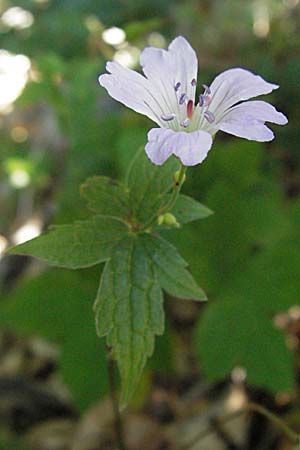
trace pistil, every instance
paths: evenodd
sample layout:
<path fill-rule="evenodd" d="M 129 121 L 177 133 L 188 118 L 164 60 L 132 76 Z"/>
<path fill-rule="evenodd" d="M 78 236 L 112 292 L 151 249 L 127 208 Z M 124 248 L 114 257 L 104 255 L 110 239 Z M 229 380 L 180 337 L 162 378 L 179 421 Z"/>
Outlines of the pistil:
<path fill-rule="evenodd" d="M 193 112 L 194 104 L 193 100 L 189 100 L 187 104 L 187 116 L 190 120 L 192 118 Z"/>

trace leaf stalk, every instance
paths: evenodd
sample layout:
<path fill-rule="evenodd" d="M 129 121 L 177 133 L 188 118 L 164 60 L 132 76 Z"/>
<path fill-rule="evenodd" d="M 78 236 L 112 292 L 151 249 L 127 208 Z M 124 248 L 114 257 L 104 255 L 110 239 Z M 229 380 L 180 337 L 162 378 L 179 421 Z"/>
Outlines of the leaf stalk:
<path fill-rule="evenodd" d="M 116 382 L 115 363 L 112 357 L 111 349 L 107 345 L 106 349 L 107 355 L 108 372 L 110 391 L 110 397 L 112 405 L 114 417 L 114 426 L 117 444 L 118 446 L 118 450 L 127 450 L 124 442 L 123 427 L 119 406 L 119 402 L 118 402 Z"/>

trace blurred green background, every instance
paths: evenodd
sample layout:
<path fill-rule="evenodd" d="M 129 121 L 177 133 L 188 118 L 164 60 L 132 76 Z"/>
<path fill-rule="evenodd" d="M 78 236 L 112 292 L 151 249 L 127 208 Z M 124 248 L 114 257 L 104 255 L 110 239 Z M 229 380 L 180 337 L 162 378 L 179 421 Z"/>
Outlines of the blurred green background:
<path fill-rule="evenodd" d="M 39 234 L 50 223 L 64 223 L 87 216 L 87 211 L 79 195 L 79 185 L 90 175 L 108 175 L 122 179 L 128 165 L 139 146 L 146 144 L 146 133 L 153 123 L 110 99 L 105 90 L 98 85 L 97 76 L 104 71 L 105 60 L 113 59 L 139 71 L 139 53 L 147 45 L 166 47 L 172 38 L 182 33 L 198 53 L 200 83 L 210 84 L 215 75 L 226 68 L 240 66 L 257 73 L 281 87 L 267 99 L 288 116 L 289 125 L 275 128 L 276 140 L 266 144 L 258 144 L 219 133 L 207 160 L 201 165 L 189 169 L 184 191 L 214 210 L 214 216 L 167 235 L 168 239 L 176 242 L 200 285 L 206 290 L 209 300 L 199 313 L 193 335 L 197 361 L 206 382 L 224 380 L 237 365 L 246 369 L 248 383 L 276 393 L 292 391 L 294 383 L 294 359 L 283 335 L 274 322 L 276 315 L 300 303 L 300 214 L 299 210 L 300 176 L 300 107 L 300 5 L 298 0 L 191 0 L 187 1 L 145 0 L 0 0 L 0 255 L 11 244 L 18 243 Z M 100 275 L 100 268 L 75 272 L 50 269 L 40 263 L 21 258 L 3 257 L 0 264 L 1 285 L 0 322 L 22 336 L 41 336 L 59 346 L 60 353 L 58 370 L 77 408 L 82 411 L 107 392 L 106 366 L 103 345 L 95 336 L 92 305 Z M 166 335 L 158 340 L 157 351 L 147 370 L 173 372 L 175 346 L 169 326 Z"/>

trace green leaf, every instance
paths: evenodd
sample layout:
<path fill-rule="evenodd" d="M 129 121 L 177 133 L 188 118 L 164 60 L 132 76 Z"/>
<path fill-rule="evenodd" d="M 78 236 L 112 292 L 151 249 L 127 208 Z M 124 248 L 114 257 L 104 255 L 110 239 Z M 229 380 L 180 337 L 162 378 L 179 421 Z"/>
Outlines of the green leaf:
<path fill-rule="evenodd" d="M 183 224 L 191 222 L 196 220 L 203 219 L 213 214 L 211 210 L 202 204 L 191 197 L 184 195 L 179 195 L 177 200 L 174 206 L 171 211 L 171 212 L 176 218 L 179 223 Z M 171 195 L 166 195 L 166 202 Z"/>
<path fill-rule="evenodd" d="M 227 376 L 234 367 L 241 366 L 247 370 L 247 378 L 250 383 L 276 392 L 289 390 L 293 388 L 292 354 L 286 343 L 284 334 L 276 328 L 273 318 L 276 314 L 288 310 L 291 306 L 300 305 L 299 295 L 300 289 L 300 244 L 295 235 L 290 233 L 286 239 L 282 239 L 257 253 L 253 256 L 246 270 L 233 273 L 231 279 L 215 297 L 215 301 L 208 304 L 199 321 L 196 337 L 196 345 L 203 370 L 209 380 L 214 381 L 219 380 Z M 298 233 L 299 223 L 294 230 Z"/>
<path fill-rule="evenodd" d="M 128 192 L 125 191 L 125 187 L 116 181 L 110 178 L 102 176 L 96 176 L 87 179 L 81 187 L 81 195 L 88 201 L 88 206 L 92 211 L 102 215 L 106 215 L 123 219 L 127 219 L 130 215 Z"/>
<path fill-rule="evenodd" d="M 172 295 L 179 298 L 199 300 L 206 300 L 206 296 L 203 290 L 198 286 L 190 273 L 186 270 L 187 264 L 185 260 L 180 256 L 175 247 L 161 237 L 152 235 L 143 235 L 141 238 L 142 243 L 147 253 L 153 262 L 158 279 L 163 289 Z"/>
<path fill-rule="evenodd" d="M 84 268 L 106 261 L 95 303 L 95 311 L 98 336 L 107 336 L 107 344 L 111 346 L 120 371 L 122 383 L 121 405 L 127 404 L 135 389 L 147 360 L 153 352 L 155 335 L 162 334 L 164 325 L 162 288 L 175 297 L 199 300 L 205 300 L 205 295 L 186 268 L 187 264 L 180 256 L 172 245 L 158 237 L 145 234 L 134 234 L 125 222 L 146 219 L 155 212 L 166 199 L 166 194 L 173 184 L 173 176 L 179 164 L 174 158 L 160 168 L 154 166 L 143 153 L 137 156 L 129 173 L 126 187 L 105 177 L 94 177 L 87 180 L 81 188 L 81 193 L 86 200 L 90 209 L 99 214 L 89 221 L 76 222 L 71 225 L 53 226 L 48 233 L 30 241 L 10 249 L 9 254 L 21 253 L 38 257 L 50 264 L 71 269 Z M 181 196 L 177 208 L 178 214 L 184 222 L 208 215 L 208 210 L 188 197 Z M 190 204 L 191 214 L 187 212 Z"/>
<path fill-rule="evenodd" d="M 179 167 L 179 162 L 176 158 L 172 157 L 161 166 L 154 165 L 148 158 L 143 148 L 136 155 L 128 171 L 126 183 L 130 191 L 130 203 L 133 214 L 139 221 L 143 222 L 158 209 L 164 201 L 164 195 L 173 187 L 173 176 Z"/>
<path fill-rule="evenodd" d="M 204 373 L 210 382 L 221 380 L 230 375 L 231 371 L 237 366 L 245 368 L 247 372 L 247 379 L 249 383 L 275 391 L 285 391 L 292 388 L 292 357 L 285 343 L 284 337 L 274 326 L 271 318 L 262 313 L 261 308 L 250 299 L 243 299 L 240 295 L 239 298 L 219 300 L 210 304 L 199 322 L 196 335 L 196 346 Z"/>
<path fill-rule="evenodd" d="M 88 267 L 107 260 L 110 256 L 113 247 L 128 231 L 127 226 L 122 222 L 114 218 L 102 216 L 95 216 L 92 220 L 88 221 L 76 222 L 71 225 L 63 225 L 51 227 L 49 232 L 29 241 L 11 248 L 7 254 L 24 254 L 34 256 L 39 258 L 51 265 L 73 269 Z"/>
<path fill-rule="evenodd" d="M 117 244 L 110 259 L 106 264 L 102 276 L 100 286 L 94 306 L 96 317 L 98 336 L 107 336 L 108 345 L 113 347 L 113 357 L 117 362 L 121 374 L 122 388 L 120 402 L 122 406 L 126 406 L 138 382 L 147 359 L 153 353 L 154 345 L 154 336 L 163 333 L 164 317 L 162 304 L 163 300 L 161 289 L 156 279 L 153 264 L 136 236 L 129 236 Z"/>

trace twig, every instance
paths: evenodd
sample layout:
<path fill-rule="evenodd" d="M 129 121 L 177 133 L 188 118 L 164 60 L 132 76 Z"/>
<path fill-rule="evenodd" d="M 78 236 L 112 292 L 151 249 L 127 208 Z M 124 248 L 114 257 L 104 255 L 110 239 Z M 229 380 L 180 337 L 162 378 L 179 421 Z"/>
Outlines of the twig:
<path fill-rule="evenodd" d="M 231 436 L 227 433 L 219 422 L 217 418 L 212 418 L 210 422 L 211 422 L 211 425 L 214 430 L 216 434 L 222 441 L 225 445 L 228 450 L 241 450 L 241 448 L 240 447 L 236 445 Z"/>
<path fill-rule="evenodd" d="M 118 450 L 127 450 L 124 442 L 123 429 L 122 421 L 119 408 L 119 404 L 117 395 L 115 369 L 115 364 L 112 355 L 111 350 L 107 345 L 106 349 L 107 357 L 108 371 L 110 391 L 110 396 L 113 410 L 114 418 L 114 425 L 117 442 Z"/>
<path fill-rule="evenodd" d="M 300 435 L 295 432 L 280 418 L 262 406 L 258 404 L 254 403 L 250 403 L 247 405 L 247 409 L 250 410 L 257 412 L 264 416 L 275 425 L 279 429 L 295 444 L 299 444 L 300 442 Z"/>
<path fill-rule="evenodd" d="M 210 423 L 210 425 L 204 430 L 203 430 L 196 435 L 189 443 L 185 445 L 184 450 L 192 450 L 193 447 L 200 441 L 210 435 L 214 433 L 215 433 L 215 431 L 212 425 L 212 423 Z M 227 415 L 218 419 L 218 423 L 222 426 L 238 417 L 243 413 L 246 412 L 243 410 L 239 410 L 235 412 Z M 178 449 L 177 450 L 183 449 L 181 446 L 176 448 Z"/>
<path fill-rule="evenodd" d="M 299 409 L 300 405 L 300 345 L 298 341 L 297 344 L 293 350 L 293 365 L 294 381 L 295 401 Z"/>
<path fill-rule="evenodd" d="M 252 411 L 256 412 L 264 416 L 271 422 L 289 438 L 293 444 L 297 444 L 300 445 L 300 435 L 295 432 L 280 418 L 264 407 L 258 404 L 254 403 L 249 403 L 246 407 L 227 415 L 220 418 L 216 418 L 219 425 L 222 426 L 238 417 L 243 414 L 247 412 Z M 207 428 L 199 433 L 186 445 L 185 444 L 184 450 L 191 450 L 199 441 L 212 434 L 216 432 L 213 427 L 211 423 Z M 179 450 L 182 447 L 178 447 Z"/>

